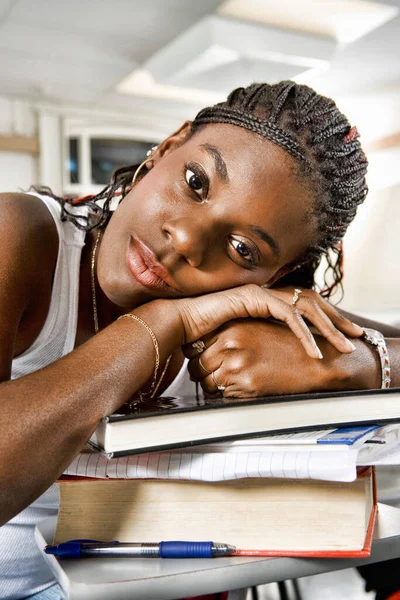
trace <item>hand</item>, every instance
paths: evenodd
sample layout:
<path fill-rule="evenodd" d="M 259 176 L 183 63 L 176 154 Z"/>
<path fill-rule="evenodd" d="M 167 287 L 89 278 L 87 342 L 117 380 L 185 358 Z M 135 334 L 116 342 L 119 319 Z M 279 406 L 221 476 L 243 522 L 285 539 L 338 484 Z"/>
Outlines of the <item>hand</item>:
<path fill-rule="evenodd" d="M 314 323 L 316 322 L 311 318 L 313 313 L 318 312 L 325 321 L 327 326 L 324 331 L 320 330 L 327 339 L 331 341 L 330 329 L 333 334 L 335 327 L 344 333 L 352 337 L 359 337 L 363 335 L 363 329 L 358 325 L 342 315 L 337 309 L 314 290 L 303 288 L 296 288 L 299 290 L 298 299 L 296 302 L 296 308 L 303 317 Z M 278 288 L 269 289 L 277 297 L 292 305 L 294 294 L 294 290 L 292 287 Z"/>
<path fill-rule="evenodd" d="M 213 331 L 224 323 L 233 319 L 244 318 L 267 319 L 272 317 L 285 323 L 300 341 L 309 356 L 315 358 L 323 358 L 314 338 L 298 309 L 282 299 L 282 296 L 287 298 L 287 293 L 283 294 L 281 290 L 268 290 L 252 284 L 239 287 L 194 298 L 187 298 L 173 301 L 176 308 L 179 312 L 184 332 L 184 343 L 192 342 Z M 355 348 L 334 325 L 319 304 L 308 301 L 302 310 L 307 319 L 342 353 L 351 353 Z M 360 336 L 364 330 L 344 318 L 345 323 L 344 327 L 354 336 Z M 342 319 L 338 320 L 343 329 Z"/>
<path fill-rule="evenodd" d="M 355 389 L 363 387 L 374 387 L 374 380 L 370 382 L 368 378 L 375 375 L 376 368 L 373 356 L 368 358 L 368 348 L 356 339 L 357 351 L 349 356 L 341 353 L 324 338 L 317 336 L 319 346 L 323 349 L 324 361 L 315 361 L 306 354 L 288 327 L 277 322 L 254 319 L 241 319 L 228 322 L 213 332 L 201 338 L 206 348 L 200 353 L 189 343 L 184 348 L 184 354 L 189 360 L 188 369 L 193 379 L 199 381 L 204 391 L 213 394 L 221 391 L 224 396 L 237 397 L 254 397 L 273 394 L 294 393 L 339 389 Z"/>

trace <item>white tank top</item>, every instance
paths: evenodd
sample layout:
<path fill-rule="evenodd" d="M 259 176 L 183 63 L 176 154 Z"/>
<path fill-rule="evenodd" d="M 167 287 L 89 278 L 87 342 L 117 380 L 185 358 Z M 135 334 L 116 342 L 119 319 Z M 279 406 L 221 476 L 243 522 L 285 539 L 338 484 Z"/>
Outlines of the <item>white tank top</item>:
<path fill-rule="evenodd" d="M 59 240 L 59 247 L 49 311 L 44 325 L 38 337 L 29 349 L 12 361 L 12 379 L 26 375 L 53 362 L 73 350 L 75 341 L 77 323 L 80 263 L 82 247 L 84 246 L 85 232 L 78 229 L 71 222 L 61 222 L 61 208 L 57 201 L 45 196 L 34 194 L 46 204 L 56 224 Z M 41 520 L 57 514 L 59 503 L 59 492 L 57 484 L 53 484 L 48 490 L 26 509 L 0 528 L 0 599 L 5 600 L 17 600 L 38 593 L 56 582 L 35 542 L 34 531 L 36 524 Z M 195 384 L 190 381 L 185 362 L 175 380 L 164 393 L 164 395 L 182 395 L 195 393 Z M 76 213 L 86 215 L 88 207 L 75 207 Z"/>

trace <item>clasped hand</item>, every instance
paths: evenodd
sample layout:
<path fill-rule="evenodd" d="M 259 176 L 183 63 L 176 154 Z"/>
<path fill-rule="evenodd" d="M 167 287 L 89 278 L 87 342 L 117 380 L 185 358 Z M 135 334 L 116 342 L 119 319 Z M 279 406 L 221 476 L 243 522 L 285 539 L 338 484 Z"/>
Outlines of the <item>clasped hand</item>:
<path fill-rule="evenodd" d="M 356 338 L 363 334 L 363 329 L 341 315 L 336 309 L 313 290 L 302 289 L 295 306 L 292 305 L 293 288 L 265 290 L 268 295 L 270 316 L 278 320 L 265 319 L 265 314 L 252 314 L 252 318 L 232 318 L 209 333 L 198 338 L 197 342 L 186 343 L 183 348 L 185 356 L 190 359 L 188 368 L 192 378 L 200 383 L 205 392 L 212 393 L 222 392 L 224 396 L 239 397 L 253 397 L 270 394 L 285 393 L 296 393 L 324 389 L 329 374 L 330 382 L 335 375 L 334 363 L 337 356 L 352 353 L 356 347 L 343 334 Z M 315 336 L 324 351 L 326 360 L 314 360 L 323 357 L 315 341 Z M 317 331 L 314 337 L 306 321 L 314 326 Z"/>

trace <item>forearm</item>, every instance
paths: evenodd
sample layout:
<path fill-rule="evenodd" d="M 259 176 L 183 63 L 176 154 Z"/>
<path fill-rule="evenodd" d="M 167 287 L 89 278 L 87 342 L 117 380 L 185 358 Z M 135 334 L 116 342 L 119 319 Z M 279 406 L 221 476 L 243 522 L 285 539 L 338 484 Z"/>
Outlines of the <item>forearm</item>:
<path fill-rule="evenodd" d="M 67 467 L 91 435 L 100 419 L 116 410 L 152 376 L 154 370 L 155 352 L 151 337 L 144 327 L 136 321 L 126 318 L 115 322 L 85 344 L 51 365 L 20 379 L 0 384 L 0 398 L 2 433 L 0 444 L 1 465 L 0 470 L 0 523 L 4 522 L 21 510 L 43 492 Z M 168 315 L 164 309 L 165 304 L 154 302 L 139 308 L 135 313 L 146 321 L 156 335 L 160 349 L 160 362 L 165 361 L 168 355 L 182 343 L 182 332 L 174 314 Z"/>
<path fill-rule="evenodd" d="M 386 337 L 391 338 L 400 338 L 400 327 L 396 327 L 385 323 L 377 322 L 359 315 L 353 314 L 338 308 L 338 310 L 341 314 L 362 327 L 366 327 L 378 330 Z"/>
<path fill-rule="evenodd" d="M 391 387 L 400 387 L 400 337 L 395 339 L 386 339 L 391 363 Z"/>
<path fill-rule="evenodd" d="M 361 339 L 351 339 L 357 349 L 350 355 L 340 354 L 331 347 L 325 341 L 321 341 L 324 357 L 318 370 L 321 381 L 321 389 L 377 389 L 381 387 L 382 373 L 379 355 L 377 349 Z M 386 338 L 391 365 L 391 387 L 400 387 L 400 338 Z"/>

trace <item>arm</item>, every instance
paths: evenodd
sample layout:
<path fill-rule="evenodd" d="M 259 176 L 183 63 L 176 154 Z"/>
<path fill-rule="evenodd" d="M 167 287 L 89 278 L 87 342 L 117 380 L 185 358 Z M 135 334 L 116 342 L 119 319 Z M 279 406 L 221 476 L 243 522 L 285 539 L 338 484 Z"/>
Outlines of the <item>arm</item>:
<path fill-rule="evenodd" d="M 271 394 L 294 393 L 348 389 L 372 389 L 381 387 L 381 367 L 377 350 L 353 334 L 352 341 L 356 348 L 355 352 L 344 354 L 327 341 L 328 333 L 322 338 L 317 332 L 316 339 L 323 355 L 323 361 L 312 361 L 302 353 L 297 340 L 291 336 L 282 324 L 262 321 L 230 322 L 203 339 L 207 348 L 200 357 L 194 353 L 191 347 L 185 347 L 185 354 L 190 359 L 189 370 L 193 378 L 199 381 L 206 392 L 215 393 L 216 387 L 211 372 L 218 383 L 226 387 L 225 396 L 252 397 Z M 307 318 L 311 310 L 316 310 L 328 316 L 337 327 L 351 335 L 350 323 L 347 318 L 359 324 L 377 329 L 385 335 L 388 347 L 391 363 L 391 387 L 400 386 L 400 347 L 399 330 L 336 310 L 312 291 L 305 289 L 296 306 L 302 315 Z M 285 302 L 292 303 L 293 288 L 282 290 L 274 290 Z"/>
<path fill-rule="evenodd" d="M 25 195 L 2 195 L 0 199 L 0 233 L 2 242 L 0 248 L 0 419 L 2 426 L 0 441 L 0 523 L 5 522 L 43 492 L 63 471 L 90 436 L 101 418 L 115 410 L 151 377 L 154 361 L 154 349 L 150 336 L 139 329 L 141 325 L 126 319 L 119 321 L 78 349 L 47 367 L 17 380 L 9 381 L 12 359 L 28 348 L 39 332 L 47 313 L 58 249 L 58 240 L 53 220 L 43 203 Z M 164 310 L 160 319 L 160 307 L 155 301 L 152 306 L 138 309 L 137 313 L 144 316 L 156 333 L 161 347 L 162 360 L 182 342 L 183 328 L 176 309 Z"/>
<path fill-rule="evenodd" d="M 318 345 L 322 352 L 323 360 L 315 361 L 305 354 L 297 340 L 291 335 L 287 327 L 278 323 L 252 320 L 242 320 L 229 322 L 210 335 L 202 337 L 207 349 L 200 355 L 196 354 L 190 346 L 185 348 L 185 354 L 189 359 L 189 370 L 192 377 L 200 382 L 206 392 L 213 393 L 217 391 L 211 373 L 214 372 L 214 379 L 226 388 L 224 395 L 236 397 L 254 397 L 275 394 L 285 394 L 319 391 L 381 388 L 381 369 L 377 350 L 361 339 L 352 339 L 356 349 L 352 354 L 341 353 L 319 334 L 315 334 Z M 400 386 L 400 338 L 389 338 L 387 344 L 391 359 L 392 387 Z"/>
<path fill-rule="evenodd" d="M 131 319 L 119 319 L 73 352 L 48 366 L 14 381 L 9 381 L 12 359 L 23 351 L 37 329 L 40 319 L 32 307 L 37 305 L 40 297 L 46 315 L 57 253 L 57 239 L 52 221 L 47 212 L 23 195 L 0 197 L 0 233 L 2 241 L 0 248 L 0 420 L 2 426 L 0 441 L 0 523 L 4 523 L 39 496 L 65 469 L 89 438 L 102 417 L 115 411 L 151 378 L 154 367 L 154 346 L 151 338 L 141 324 Z M 310 356 L 317 357 L 315 341 L 303 320 L 288 305 L 257 286 L 249 285 L 197 298 L 174 300 L 156 300 L 138 308 L 133 312 L 144 319 L 156 335 L 160 348 L 160 359 L 163 363 L 169 355 L 183 344 L 209 333 L 231 319 L 251 317 L 258 319 L 272 316 L 287 323 Z"/>
<path fill-rule="evenodd" d="M 340 313 L 345 317 L 351 320 L 361 326 L 370 328 L 375 329 L 379 331 L 387 338 L 400 338 L 400 328 L 385 323 L 377 322 L 359 315 L 355 315 L 341 309 L 338 309 Z"/>

